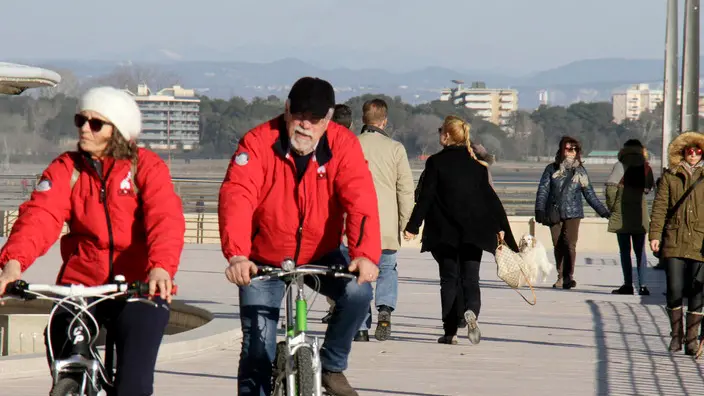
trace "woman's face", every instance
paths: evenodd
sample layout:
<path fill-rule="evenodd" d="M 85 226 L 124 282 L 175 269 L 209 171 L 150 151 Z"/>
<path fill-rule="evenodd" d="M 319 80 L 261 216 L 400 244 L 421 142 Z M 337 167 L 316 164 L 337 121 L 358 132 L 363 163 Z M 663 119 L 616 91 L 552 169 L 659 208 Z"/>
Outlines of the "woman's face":
<path fill-rule="evenodd" d="M 573 159 L 576 157 L 577 153 L 577 145 L 573 143 L 569 142 L 567 143 L 566 143 L 563 149 L 563 154 L 565 158 L 568 158 Z"/>
<path fill-rule="evenodd" d="M 702 159 L 702 149 L 699 147 L 695 146 L 693 147 L 687 147 L 684 152 L 685 156 L 685 161 L 691 166 L 693 166 L 699 163 Z"/>
<path fill-rule="evenodd" d="M 96 112 L 87 110 L 89 111 L 82 111 L 74 116 L 74 121 L 75 125 L 78 129 L 79 143 L 80 148 L 91 155 L 94 158 L 101 158 L 105 151 L 112 136 L 115 127 L 103 116 Z"/>

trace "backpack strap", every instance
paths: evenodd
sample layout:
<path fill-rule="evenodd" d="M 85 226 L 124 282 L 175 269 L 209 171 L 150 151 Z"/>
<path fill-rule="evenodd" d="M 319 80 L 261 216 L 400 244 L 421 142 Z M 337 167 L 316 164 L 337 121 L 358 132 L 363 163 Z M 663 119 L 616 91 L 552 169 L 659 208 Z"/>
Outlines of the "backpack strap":
<path fill-rule="evenodd" d="M 131 170 L 130 174 L 131 180 L 130 180 L 136 195 L 139 195 L 139 190 L 138 186 L 136 182 L 136 175 L 138 167 L 138 159 L 131 160 Z M 70 182 L 70 189 L 73 190 L 74 186 L 80 177 L 81 171 L 76 165 L 76 160 L 74 157 L 74 166 L 71 177 Z"/>
<path fill-rule="evenodd" d="M 81 172 L 74 166 L 72 174 L 70 181 L 70 185 L 71 191 L 79 178 Z"/>
<path fill-rule="evenodd" d="M 131 161 L 131 183 L 135 192 L 135 195 L 139 196 L 139 189 L 137 184 L 136 181 L 137 165 L 138 159 L 136 159 Z"/>

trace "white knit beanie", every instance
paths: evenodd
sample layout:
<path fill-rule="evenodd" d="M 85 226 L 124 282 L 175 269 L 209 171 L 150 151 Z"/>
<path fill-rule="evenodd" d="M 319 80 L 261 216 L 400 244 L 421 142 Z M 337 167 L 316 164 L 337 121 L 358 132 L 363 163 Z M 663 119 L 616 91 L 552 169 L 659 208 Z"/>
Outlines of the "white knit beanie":
<path fill-rule="evenodd" d="M 114 125 L 125 139 L 129 141 L 136 139 L 141 133 L 142 125 L 141 112 L 136 102 L 132 96 L 126 92 L 109 86 L 103 86 L 90 89 L 81 98 L 78 105 L 78 111 L 84 111 L 89 110 L 99 113 Z"/>

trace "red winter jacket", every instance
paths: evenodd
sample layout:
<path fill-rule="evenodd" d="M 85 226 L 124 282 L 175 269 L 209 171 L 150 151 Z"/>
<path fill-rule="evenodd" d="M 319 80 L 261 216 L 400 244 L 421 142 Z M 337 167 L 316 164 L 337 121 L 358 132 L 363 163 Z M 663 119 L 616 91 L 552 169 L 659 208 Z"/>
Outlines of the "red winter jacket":
<path fill-rule="evenodd" d="M 298 264 L 308 264 L 339 248 L 343 230 L 343 214 L 346 213 L 346 230 L 351 258 L 365 257 L 378 264 L 381 253 L 380 226 L 376 194 L 371 175 L 358 139 L 351 131 L 332 121 L 321 139 L 300 182 L 297 182 L 295 163 L 289 152 L 289 142 L 283 115 L 256 127 L 243 136 L 230 164 L 219 194 L 219 221 L 222 249 L 226 259 L 236 256 L 244 256 L 267 265 L 278 266 L 285 258 L 291 258 Z"/>
<path fill-rule="evenodd" d="M 127 281 L 146 281 L 150 270 L 157 267 L 167 270 L 173 277 L 177 271 L 184 243 L 185 223 L 180 199 L 175 192 L 167 166 L 154 152 L 139 148 L 136 182 L 139 191 L 136 196 L 131 181 L 132 161 L 107 158 L 102 161 L 103 174 L 108 174 L 104 186 L 91 158 L 75 152 L 63 153 L 48 166 L 30 200 L 20 206 L 18 218 L 6 243 L 0 252 L 0 266 L 12 259 L 19 260 L 24 271 L 40 256 L 44 255 L 57 239 L 64 223 L 68 222 L 71 231 L 62 237 L 60 245 L 63 265 L 57 277 L 57 284 L 80 284 L 88 286 L 100 285 L 113 281 L 109 274 L 124 275 Z M 69 184 L 75 165 L 82 171 L 72 190 Z"/>

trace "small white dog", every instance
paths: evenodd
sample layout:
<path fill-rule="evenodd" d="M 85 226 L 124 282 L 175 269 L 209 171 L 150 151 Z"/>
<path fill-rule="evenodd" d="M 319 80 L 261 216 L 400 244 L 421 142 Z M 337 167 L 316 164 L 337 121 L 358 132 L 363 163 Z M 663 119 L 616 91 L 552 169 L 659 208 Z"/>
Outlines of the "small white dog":
<path fill-rule="evenodd" d="M 542 274 L 542 282 L 545 282 L 550 274 L 553 270 L 554 265 L 549 262 L 548 256 L 544 246 L 535 236 L 528 234 L 524 234 L 519 241 L 519 253 L 523 260 L 526 266 L 527 276 L 533 286 L 537 280 L 539 275 Z"/>

